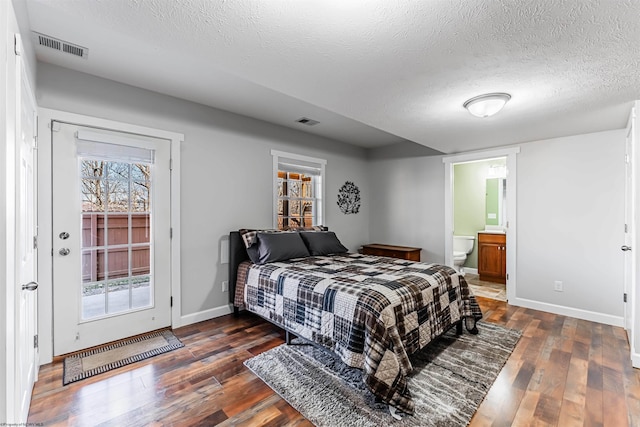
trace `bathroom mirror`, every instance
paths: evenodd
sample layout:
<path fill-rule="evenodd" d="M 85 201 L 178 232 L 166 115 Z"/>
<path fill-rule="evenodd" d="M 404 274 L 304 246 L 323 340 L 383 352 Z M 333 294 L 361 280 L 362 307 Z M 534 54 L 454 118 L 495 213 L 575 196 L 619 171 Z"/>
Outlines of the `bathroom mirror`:
<path fill-rule="evenodd" d="M 487 226 L 498 227 L 505 227 L 506 209 L 506 178 L 488 178 L 486 181 L 486 196 L 485 205 L 486 209 L 485 216 L 485 223 Z"/>

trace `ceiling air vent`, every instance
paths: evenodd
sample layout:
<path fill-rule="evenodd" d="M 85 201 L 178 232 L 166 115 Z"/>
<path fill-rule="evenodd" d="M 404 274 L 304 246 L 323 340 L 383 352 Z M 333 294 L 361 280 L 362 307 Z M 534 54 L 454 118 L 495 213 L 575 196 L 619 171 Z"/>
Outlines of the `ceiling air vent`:
<path fill-rule="evenodd" d="M 86 59 L 88 55 L 88 49 L 84 47 L 60 40 L 50 36 L 45 35 L 40 33 L 34 32 L 34 37 L 37 45 L 52 49 Z"/>
<path fill-rule="evenodd" d="M 300 123 L 308 126 L 312 126 L 317 124 L 321 122 L 315 120 L 304 117 L 303 117 L 295 121 L 298 123 Z"/>

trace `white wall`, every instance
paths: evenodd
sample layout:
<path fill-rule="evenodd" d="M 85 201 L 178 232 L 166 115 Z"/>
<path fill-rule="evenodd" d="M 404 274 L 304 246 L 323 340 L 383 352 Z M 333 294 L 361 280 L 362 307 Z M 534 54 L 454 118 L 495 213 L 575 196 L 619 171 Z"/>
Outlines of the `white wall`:
<path fill-rule="evenodd" d="M 624 130 L 612 131 L 518 144 L 522 151 L 517 156 L 517 209 L 518 231 L 516 300 L 511 303 L 621 325 L 623 312 L 622 298 L 623 290 L 622 254 L 619 249 L 623 241 L 624 173 Z M 423 247 L 423 259 L 439 262 L 444 261 L 444 206 L 444 167 L 441 156 L 431 156 L 385 159 L 375 155 L 371 161 L 371 187 L 377 190 L 372 196 L 371 239 L 379 241 Z M 552 285 L 555 280 L 563 280 L 564 292 L 555 292 Z"/>
<path fill-rule="evenodd" d="M 618 130 L 563 138 L 523 145 L 518 160 L 518 276 L 517 293 L 520 298 L 619 317 L 623 317 L 623 254 L 619 248 L 624 242 L 624 130 Z M 555 279 L 563 282 L 564 292 L 554 292 L 553 286 Z"/>
<path fill-rule="evenodd" d="M 371 158 L 370 188 L 375 189 L 371 196 L 370 235 L 372 242 L 418 247 L 422 247 L 421 260 L 442 263 L 444 262 L 444 209 L 442 205 L 444 198 L 444 166 L 441 156 L 421 156 L 389 159 Z"/>
<path fill-rule="evenodd" d="M 212 313 L 226 313 L 229 294 L 221 292 L 221 282 L 228 279 L 228 265 L 220 262 L 220 243 L 230 231 L 245 227 L 272 227 L 272 149 L 326 159 L 326 225 L 336 232 L 345 245 L 353 250 L 369 240 L 369 189 L 367 163 L 364 149 L 148 91 L 51 65 L 41 63 L 38 70 L 37 95 L 38 106 L 181 133 L 185 135 L 181 153 L 182 314 L 192 321 L 202 320 Z M 347 179 L 354 182 L 361 188 L 362 208 L 358 215 L 343 215 L 336 204 L 338 190 Z"/>

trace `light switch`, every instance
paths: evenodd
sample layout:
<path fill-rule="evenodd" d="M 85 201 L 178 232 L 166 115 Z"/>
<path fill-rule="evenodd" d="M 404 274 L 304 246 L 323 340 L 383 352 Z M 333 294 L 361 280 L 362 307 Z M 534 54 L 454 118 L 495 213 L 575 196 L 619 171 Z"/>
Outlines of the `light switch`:
<path fill-rule="evenodd" d="M 495 219 L 497 218 L 497 214 L 495 213 L 488 213 L 487 216 L 488 219 Z"/>

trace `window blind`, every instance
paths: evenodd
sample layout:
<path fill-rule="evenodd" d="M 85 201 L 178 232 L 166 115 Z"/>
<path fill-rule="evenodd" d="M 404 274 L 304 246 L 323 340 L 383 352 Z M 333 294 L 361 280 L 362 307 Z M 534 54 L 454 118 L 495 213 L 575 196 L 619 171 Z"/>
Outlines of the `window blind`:
<path fill-rule="evenodd" d="M 142 163 L 153 164 L 155 157 L 153 149 L 146 148 L 139 146 L 145 141 L 139 141 L 132 138 L 127 138 L 109 134 L 101 134 L 96 132 L 78 131 L 76 134 L 76 153 L 78 157 L 89 158 L 95 158 L 133 163 Z"/>

